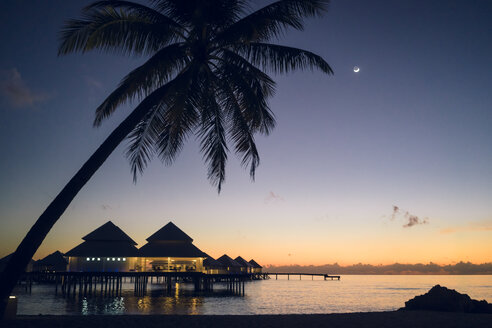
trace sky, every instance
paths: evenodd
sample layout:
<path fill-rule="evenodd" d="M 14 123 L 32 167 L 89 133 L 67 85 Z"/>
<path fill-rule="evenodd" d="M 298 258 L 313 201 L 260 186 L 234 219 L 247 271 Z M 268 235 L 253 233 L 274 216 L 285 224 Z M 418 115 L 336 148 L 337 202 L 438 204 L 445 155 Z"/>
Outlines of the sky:
<path fill-rule="evenodd" d="M 35 255 L 36 260 L 58 249 L 64 253 L 80 243 L 82 237 L 111 219 L 141 246 L 150 235 L 171 220 L 194 239 L 195 245 L 212 256 L 228 255 L 254 259 L 263 265 L 354 264 L 425 263 L 452 264 L 463 260 L 475 263 L 492 262 L 492 64 L 492 2 L 485 0 L 394 1 L 390 0 L 333 0 L 325 17 L 309 20 L 304 31 L 291 31 L 277 42 L 306 49 L 322 56 L 334 68 L 334 76 L 308 71 L 276 76 L 277 90 L 270 103 L 278 124 L 271 135 L 256 137 L 261 159 L 254 183 L 233 153 L 228 163 L 226 181 L 220 194 L 207 180 L 207 172 L 196 140 L 190 140 L 173 166 L 165 166 L 156 158 L 134 185 L 125 152 L 126 143 L 120 145 L 73 201 Z M 57 57 L 59 31 L 66 19 L 80 17 L 81 8 L 91 1 L 35 0 L 5 0 L 0 2 L 0 128 L 0 258 L 14 251 L 35 220 L 102 141 L 133 108 L 125 105 L 99 128 L 92 128 L 95 109 L 115 87 L 121 78 L 146 59 L 94 52 Z M 253 1 L 253 9 L 271 1 Z"/>

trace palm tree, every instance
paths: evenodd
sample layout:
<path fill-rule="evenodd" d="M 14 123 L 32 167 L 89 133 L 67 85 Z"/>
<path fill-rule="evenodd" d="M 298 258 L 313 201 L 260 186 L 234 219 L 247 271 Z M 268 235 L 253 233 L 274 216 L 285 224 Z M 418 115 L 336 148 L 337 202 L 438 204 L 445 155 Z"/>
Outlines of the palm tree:
<path fill-rule="evenodd" d="M 172 163 L 189 137 L 198 137 L 208 170 L 208 179 L 220 190 L 225 178 L 225 167 L 228 156 L 227 144 L 231 143 L 253 178 L 260 159 L 254 138 L 256 134 L 268 134 L 276 123 L 267 101 L 274 93 L 275 83 L 268 73 L 284 73 L 299 69 L 317 69 L 332 75 L 332 68 L 319 56 L 309 51 L 273 44 L 268 41 L 277 39 L 289 28 L 302 30 L 304 19 L 324 14 L 329 0 L 281 0 L 249 13 L 246 0 L 152 0 L 148 6 L 127 1 L 96 1 L 84 9 L 82 19 L 69 20 L 62 29 L 59 55 L 96 50 L 148 57 L 147 61 L 124 77 L 119 85 L 96 110 L 94 125 L 98 126 L 121 105 L 135 99 L 140 103 L 108 137 L 63 189 L 34 224 L 13 255 L 1 277 L 0 296 L 4 305 L 16 282 L 47 234 L 80 190 L 113 151 L 126 137 L 131 143 L 126 154 L 130 160 L 134 181 L 154 155 L 167 164 Z"/>

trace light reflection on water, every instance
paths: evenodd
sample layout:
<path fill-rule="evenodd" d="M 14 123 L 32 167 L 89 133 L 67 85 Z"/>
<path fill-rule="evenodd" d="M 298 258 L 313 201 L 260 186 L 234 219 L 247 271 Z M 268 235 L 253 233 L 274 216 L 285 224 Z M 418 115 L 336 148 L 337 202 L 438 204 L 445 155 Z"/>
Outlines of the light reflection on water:
<path fill-rule="evenodd" d="M 386 311 L 394 310 L 404 306 L 404 301 L 426 292 L 434 285 L 439 284 L 468 294 L 473 298 L 486 300 L 492 303 L 492 276 L 348 276 L 342 276 L 341 281 L 305 280 L 272 280 L 247 282 L 245 288 L 245 296 L 232 296 L 226 292 L 225 286 L 215 284 L 213 293 L 195 293 L 191 284 L 178 284 L 170 294 L 160 285 L 149 285 L 148 295 L 142 297 L 134 296 L 132 283 L 124 284 L 122 294 L 117 297 L 64 297 L 59 294 L 54 296 L 54 285 L 34 285 L 32 294 L 27 294 L 21 289 L 16 290 L 19 301 L 18 314 L 81 314 L 85 315 L 98 314 L 268 314 L 295 313 L 326 313 L 349 312 Z"/>

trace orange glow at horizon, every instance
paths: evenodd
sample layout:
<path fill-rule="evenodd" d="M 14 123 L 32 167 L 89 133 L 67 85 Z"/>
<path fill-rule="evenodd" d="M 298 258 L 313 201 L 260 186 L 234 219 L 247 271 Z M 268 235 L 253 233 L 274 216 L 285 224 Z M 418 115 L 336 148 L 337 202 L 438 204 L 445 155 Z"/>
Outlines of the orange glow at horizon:
<path fill-rule="evenodd" d="M 384 265 L 396 263 L 411 264 L 432 262 L 441 265 L 454 264 L 461 261 L 478 264 L 492 262 L 492 243 L 491 232 L 470 230 L 444 233 L 436 229 L 423 231 L 416 235 L 401 230 L 394 234 L 378 231 L 344 232 L 338 229 L 337 233 L 331 233 L 329 238 L 311 233 L 285 232 L 276 235 L 265 231 L 252 233 L 235 231 L 230 233 L 225 229 L 215 229 L 181 228 L 194 239 L 194 245 L 216 258 L 226 253 L 233 258 L 240 256 L 248 260 L 254 259 L 263 266 L 272 265 L 320 265 L 337 263 L 342 266 L 357 264 Z M 81 238 L 96 227 L 86 228 L 77 231 L 65 232 L 67 223 L 54 229 L 37 252 L 34 259 L 39 259 L 57 250 L 65 252 L 83 242 Z M 137 231 L 130 233 L 128 228 L 120 225 L 123 230 L 141 246 L 145 244 L 145 240 L 154 230 L 149 230 L 144 234 Z M 14 245 L 20 242 L 13 238 L 0 241 L 2 257 L 13 251 Z"/>

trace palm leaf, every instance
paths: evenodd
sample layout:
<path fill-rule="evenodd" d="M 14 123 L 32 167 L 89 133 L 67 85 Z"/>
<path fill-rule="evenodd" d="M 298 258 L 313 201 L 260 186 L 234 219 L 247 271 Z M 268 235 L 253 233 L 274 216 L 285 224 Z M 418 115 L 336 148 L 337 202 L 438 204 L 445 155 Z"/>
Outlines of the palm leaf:
<path fill-rule="evenodd" d="M 177 22 L 185 26 L 192 27 L 196 27 L 205 23 L 209 26 L 226 26 L 231 24 L 236 21 L 244 11 L 245 1 L 241 0 L 183 0 L 153 0 L 152 2 L 156 9 L 166 14 L 167 16 L 175 18 Z"/>
<path fill-rule="evenodd" d="M 168 108 L 163 114 L 163 119 L 164 125 L 162 126 L 156 146 L 160 159 L 167 165 L 171 165 L 179 154 L 185 141 L 190 133 L 194 130 L 198 122 L 200 115 L 198 111 L 201 86 L 199 82 L 200 80 L 196 74 L 197 70 L 196 66 L 191 65 L 183 75 L 183 77 L 178 85 L 176 85 L 174 93 L 168 98 Z"/>
<path fill-rule="evenodd" d="M 226 29 L 216 37 L 216 41 L 220 44 L 224 44 L 239 42 L 248 42 L 263 41 L 278 37 L 289 27 L 299 30 L 303 29 L 303 23 L 305 18 L 307 18 L 320 15 L 327 10 L 328 0 L 280 0 L 264 7 L 256 11 L 241 19 Z"/>
<path fill-rule="evenodd" d="M 228 133 L 235 146 L 235 152 L 242 157 L 241 160 L 241 165 L 250 167 L 250 177 L 254 180 L 255 176 L 255 172 L 260 162 L 259 154 L 255 143 L 253 134 L 245 114 L 248 109 L 241 107 L 235 93 L 228 82 L 224 79 L 217 77 L 215 82 L 220 86 L 219 88 L 218 95 L 221 100 L 221 107 L 225 108 L 226 118 L 229 126 Z"/>
<path fill-rule="evenodd" d="M 318 69 L 327 74 L 333 74 L 333 71 L 329 64 L 321 57 L 309 51 L 291 47 L 265 43 L 250 43 L 248 44 L 239 44 L 233 47 L 236 50 L 254 65 L 260 66 L 264 70 L 276 73 L 287 73 L 295 70 Z"/>
<path fill-rule="evenodd" d="M 170 42 L 180 39 L 171 20 L 161 20 L 155 21 L 154 17 L 143 15 L 138 12 L 132 12 L 118 11 L 111 7 L 105 7 L 101 9 L 95 9 L 86 12 L 83 19 L 75 19 L 67 21 L 61 33 L 61 43 L 59 49 L 59 54 L 62 55 L 78 51 L 85 52 L 97 49 L 107 52 L 138 55 L 142 54 L 153 53 Z"/>
<path fill-rule="evenodd" d="M 241 57 L 231 52 L 224 51 L 223 60 L 219 64 L 217 74 L 230 85 L 235 94 L 240 107 L 244 109 L 244 115 L 253 132 L 258 132 L 268 134 L 272 130 L 275 125 L 275 121 L 274 116 L 269 107 L 267 100 L 269 96 L 273 94 L 275 85 L 274 81 L 267 75 L 259 70 Z"/>
<path fill-rule="evenodd" d="M 156 88 L 167 82 L 175 72 L 178 72 L 184 68 L 187 62 L 186 49 L 181 43 L 175 43 L 160 50 L 145 63 L 128 74 L 120 83 L 117 89 L 112 92 L 96 110 L 96 115 L 94 125 L 99 126 L 103 120 L 111 115 L 118 106 L 129 100 L 131 100 L 135 97 L 141 97 L 146 95 Z"/>
<path fill-rule="evenodd" d="M 154 146 L 158 137 L 159 127 L 162 124 L 159 119 L 159 114 L 162 103 L 154 106 L 153 108 L 133 130 L 128 136 L 129 142 L 129 146 L 126 155 L 130 162 L 134 183 L 136 183 L 138 173 L 142 174 L 148 163 L 152 158 L 153 154 L 155 153 Z"/>
<path fill-rule="evenodd" d="M 227 146 L 224 113 L 216 98 L 217 94 L 216 89 L 217 86 L 213 83 L 214 77 L 212 72 L 209 69 L 203 76 L 202 82 L 205 86 L 202 90 L 199 100 L 200 104 L 201 123 L 196 134 L 200 139 L 201 152 L 208 167 L 208 178 L 212 185 L 216 186 L 220 194 L 222 184 L 225 180 L 225 168 L 227 160 L 228 147 Z"/>
<path fill-rule="evenodd" d="M 129 136 L 130 144 L 126 154 L 131 164 L 134 182 L 136 182 L 137 176 L 137 172 L 141 174 L 146 167 L 148 163 L 161 145 L 163 131 L 179 129 L 182 137 L 192 131 L 197 114 L 191 113 L 177 121 L 173 114 L 178 106 L 179 108 L 182 100 L 189 95 L 182 92 L 184 86 L 189 84 L 191 75 L 187 69 L 161 88 L 161 97 L 157 99 L 145 117 L 142 119 Z M 167 160 L 170 164 L 179 151 L 185 138 L 169 140 L 169 142 L 174 142 L 174 153 L 171 154 L 172 150 L 167 149 L 168 155 Z M 172 145 L 167 144 L 168 147 Z"/>

